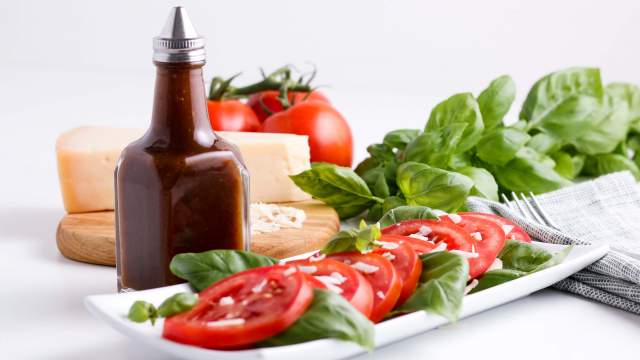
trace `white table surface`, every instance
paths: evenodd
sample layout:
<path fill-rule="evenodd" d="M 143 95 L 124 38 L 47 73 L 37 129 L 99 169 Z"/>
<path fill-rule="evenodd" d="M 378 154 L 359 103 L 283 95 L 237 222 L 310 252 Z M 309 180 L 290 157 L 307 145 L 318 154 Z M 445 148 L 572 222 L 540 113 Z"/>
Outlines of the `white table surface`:
<path fill-rule="evenodd" d="M 64 214 L 58 188 L 54 151 L 55 138 L 61 131 L 83 124 L 98 124 L 142 127 L 146 124 L 151 106 L 153 71 L 143 74 L 83 72 L 5 68 L 0 70 L 0 159 L 2 163 L 0 182 L 0 301 L 0 359 L 169 359 L 166 355 L 132 342 L 91 316 L 83 306 L 83 298 L 90 294 L 116 292 L 115 268 L 71 262 L 60 255 L 55 245 L 56 224 Z M 572 295 L 549 289 L 450 325 L 377 350 L 361 358 L 384 359 L 449 359 L 453 358 L 532 359 L 574 359 L 637 358 L 640 351 L 640 317 Z M 328 91 L 334 102 L 350 121 L 355 131 L 358 158 L 362 158 L 365 145 L 379 138 L 388 130 L 399 127 L 421 127 L 434 100 L 418 96 Z"/>

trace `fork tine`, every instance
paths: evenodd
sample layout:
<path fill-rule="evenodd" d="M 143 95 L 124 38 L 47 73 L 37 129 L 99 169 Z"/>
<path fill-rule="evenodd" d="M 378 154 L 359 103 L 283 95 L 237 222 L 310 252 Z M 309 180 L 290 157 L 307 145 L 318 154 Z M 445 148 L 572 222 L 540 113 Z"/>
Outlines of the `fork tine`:
<path fill-rule="evenodd" d="M 549 225 L 551 227 L 557 229 L 555 230 L 560 230 L 560 228 L 550 219 L 549 215 L 545 212 L 543 208 L 538 201 L 535 195 L 531 192 L 529 193 L 533 203 L 533 205 L 537 210 L 538 213 L 542 219 L 544 219 L 545 223 Z"/>
<path fill-rule="evenodd" d="M 516 210 L 514 206 L 509 199 L 504 193 L 501 193 L 501 197 L 503 201 L 504 201 L 507 206 L 508 207 L 513 210 Z"/>
<path fill-rule="evenodd" d="M 532 206 L 526 196 L 522 193 L 520 193 L 520 196 L 528 210 L 533 216 L 538 223 L 548 225 L 546 222 L 538 213 Z"/>
<path fill-rule="evenodd" d="M 518 198 L 515 192 L 511 192 L 512 199 L 513 201 L 516 205 L 518 209 L 525 218 L 529 219 L 533 218 L 532 217 L 525 209 L 521 202 Z"/>

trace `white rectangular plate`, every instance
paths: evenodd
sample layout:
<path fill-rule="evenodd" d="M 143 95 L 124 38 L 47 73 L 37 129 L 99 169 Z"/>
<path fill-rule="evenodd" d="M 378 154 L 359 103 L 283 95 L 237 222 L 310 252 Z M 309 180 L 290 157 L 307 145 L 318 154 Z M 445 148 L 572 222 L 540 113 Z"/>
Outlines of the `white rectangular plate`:
<path fill-rule="evenodd" d="M 192 291 L 187 284 L 172 286 L 131 293 L 87 296 L 84 303 L 91 313 L 109 324 L 118 331 L 140 342 L 164 351 L 183 359 L 303 359 L 307 360 L 318 359 L 338 359 L 352 356 L 365 351 L 355 344 L 332 339 L 325 339 L 287 346 L 236 351 L 225 351 L 211 350 L 184 345 L 163 339 L 161 333 L 163 324 L 161 319 L 153 327 L 149 323 L 141 324 L 133 323 L 126 318 L 129 307 L 136 300 L 145 300 L 156 305 L 177 292 Z M 465 297 L 460 318 L 464 318 L 494 307 L 517 299 L 549 286 L 575 273 L 604 256 L 609 249 L 606 245 L 575 246 L 563 263 L 550 268 Z M 447 323 L 444 318 L 420 311 L 386 321 L 375 326 L 376 336 L 375 342 L 376 348 L 440 326 Z M 535 243 L 553 252 L 559 251 L 564 246 L 542 243 Z"/>

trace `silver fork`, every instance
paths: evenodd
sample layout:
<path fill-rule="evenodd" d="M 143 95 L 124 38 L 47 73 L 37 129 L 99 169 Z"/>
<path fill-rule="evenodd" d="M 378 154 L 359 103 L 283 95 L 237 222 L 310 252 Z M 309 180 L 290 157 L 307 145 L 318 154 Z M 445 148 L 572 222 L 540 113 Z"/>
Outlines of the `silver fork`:
<path fill-rule="evenodd" d="M 509 208 L 522 214 L 522 216 L 530 220 L 532 220 L 555 229 L 560 231 L 560 229 L 550 218 L 544 210 L 533 193 L 529 191 L 529 198 L 522 193 L 516 194 L 515 192 L 511 192 L 511 201 L 506 194 L 502 193 L 501 196 L 505 203 Z"/>

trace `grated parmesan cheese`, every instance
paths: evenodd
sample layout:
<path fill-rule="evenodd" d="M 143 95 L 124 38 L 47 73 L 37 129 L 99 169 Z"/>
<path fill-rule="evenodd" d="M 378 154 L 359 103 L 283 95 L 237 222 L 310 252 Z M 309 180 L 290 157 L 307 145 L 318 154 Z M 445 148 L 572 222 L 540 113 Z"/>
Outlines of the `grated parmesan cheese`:
<path fill-rule="evenodd" d="M 396 258 L 396 256 L 389 252 L 385 252 L 381 254 L 383 255 L 382 256 L 386 258 L 387 260 L 392 261 Z"/>
<path fill-rule="evenodd" d="M 514 226 L 512 225 L 502 225 L 502 229 L 506 237 L 514 228 Z"/>
<path fill-rule="evenodd" d="M 383 292 L 379 290 L 379 291 L 376 292 L 376 296 L 381 299 L 384 299 L 385 297 L 384 293 Z"/>
<path fill-rule="evenodd" d="M 444 211 L 437 209 L 435 209 L 432 211 L 434 215 L 439 216 L 437 217 L 448 215 L 448 213 Z"/>
<path fill-rule="evenodd" d="M 445 251 L 447 248 L 447 244 L 443 241 L 444 242 L 439 242 L 436 247 L 430 250 L 429 253 Z"/>
<path fill-rule="evenodd" d="M 230 296 L 226 296 L 221 298 L 220 297 L 219 304 L 220 306 L 231 305 L 232 305 L 235 303 L 233 298 Z"/>
<path fill-rule="evenodd" d="M 337 272 L 333 272 L 328 276 L 325 275 L 315 276 L 314 277 L 325 285 L 329 290 L 334 292 L 338 294 L 342 294 L 343 289 L 336 285 L 344 283 L 347 279 L 343 276 Z"/>
<path fill-rule="evenodd" d="M 286 276 L 289 276 L 293 274 L 297 271 L 297 268 L 295 267 L 291 267 L 287 269 L 282 273 Z"/>
<path fill-rule="evenodd" d="M 267 284 L 267 280 L 265 279 L 263 279 L 260 283 L 253 287 L 251 290 L 253 293 L 258 293 L 262 291 L 263 289 Z"/>
<path fill-rule="evenodd" d="M 479 284 L 479 281 L 477 279 L 473 279 L 469 284 L 469 285 L 466 286 L 464 290 L 464 295 L 466 295 L 472 290 Z"/>
<path fill-rule="evenodd" d="M 478 258 L 479 256 L 479 254 L 475 252 L 470 252 L 459 250 L 451 250 L 448 252 L 456 254 L 468 259 L 474 258 Z"/>
<path fill-rule="evenodd" d="M 227 326 L 242 325 L 245 323 L 245 319 L 241 318 L 233 318 L 231 319 L 227 319 L 207 322 L 206 325 L 212 327 Z"/>
<path fill-rule="evenodd" d="M 392 242 L 380 241 L 374 241 L 374 244 L 379 246 L 384 249 L 388 250 L 392 250 L 397 249 L 400 245 L 396 243 Z"/>
<path fill-rule="evenodd" d="M 492 270 L 501 269 L 503 268 L 503 264 L 501 260 L 502 259 L 496 258 L 494 261 L 487 270 L 488 271 Z"/>
<path fill-rule="evenodd" d="M 425 236 L 429 235 L 432 231 L 433 230 L 429 227 L 425 225 L 424 225 L 420 227 L 418 234 L 424 236 Z"/>
<path fill-rule="evenodd" d="M 301 228 L 306 219 L 306 215 L 304 211 L 300 209 L 275 204 L 253 203 L 250 207 L 250 212 L 251 234 L 256 234 L 273 232 L 283 228 Z"/>
<path fill-rule="evenodd" d="M 474 232 L 470 234 L 471 236 L 472 237 L 478 241 L 482 241 L 483 240 L 482 236 L 480 232 Z"/>
<path fill-rule="evenodd" d="M 414 234 L 410 234 L 409 237 L 429 242 L 430 241 L 428 237 L 421 235 L 418 233 Z"/>
<path fill-rule="evenodd" d="M 350 266 L 361 272 L 366 274 L 370 274 L 375 272 L 379 270 L 379 267 L 372 265 L 359 261 L 354 264 Z"/>
<path fill-rule="evenodd" d="M 316 272 L 318 270 L 316 266 L 305 266 L 302 265 L 298 266 L 301 271 L 306 273 L 308 274 L 312 274 Z"/>
<path fill-rule="evenodd" d="M 454 223 L 457 224 L 461 222 L 462 220 L 461 216 L 457 214 L 448 214 L 449 219 Z"/>

